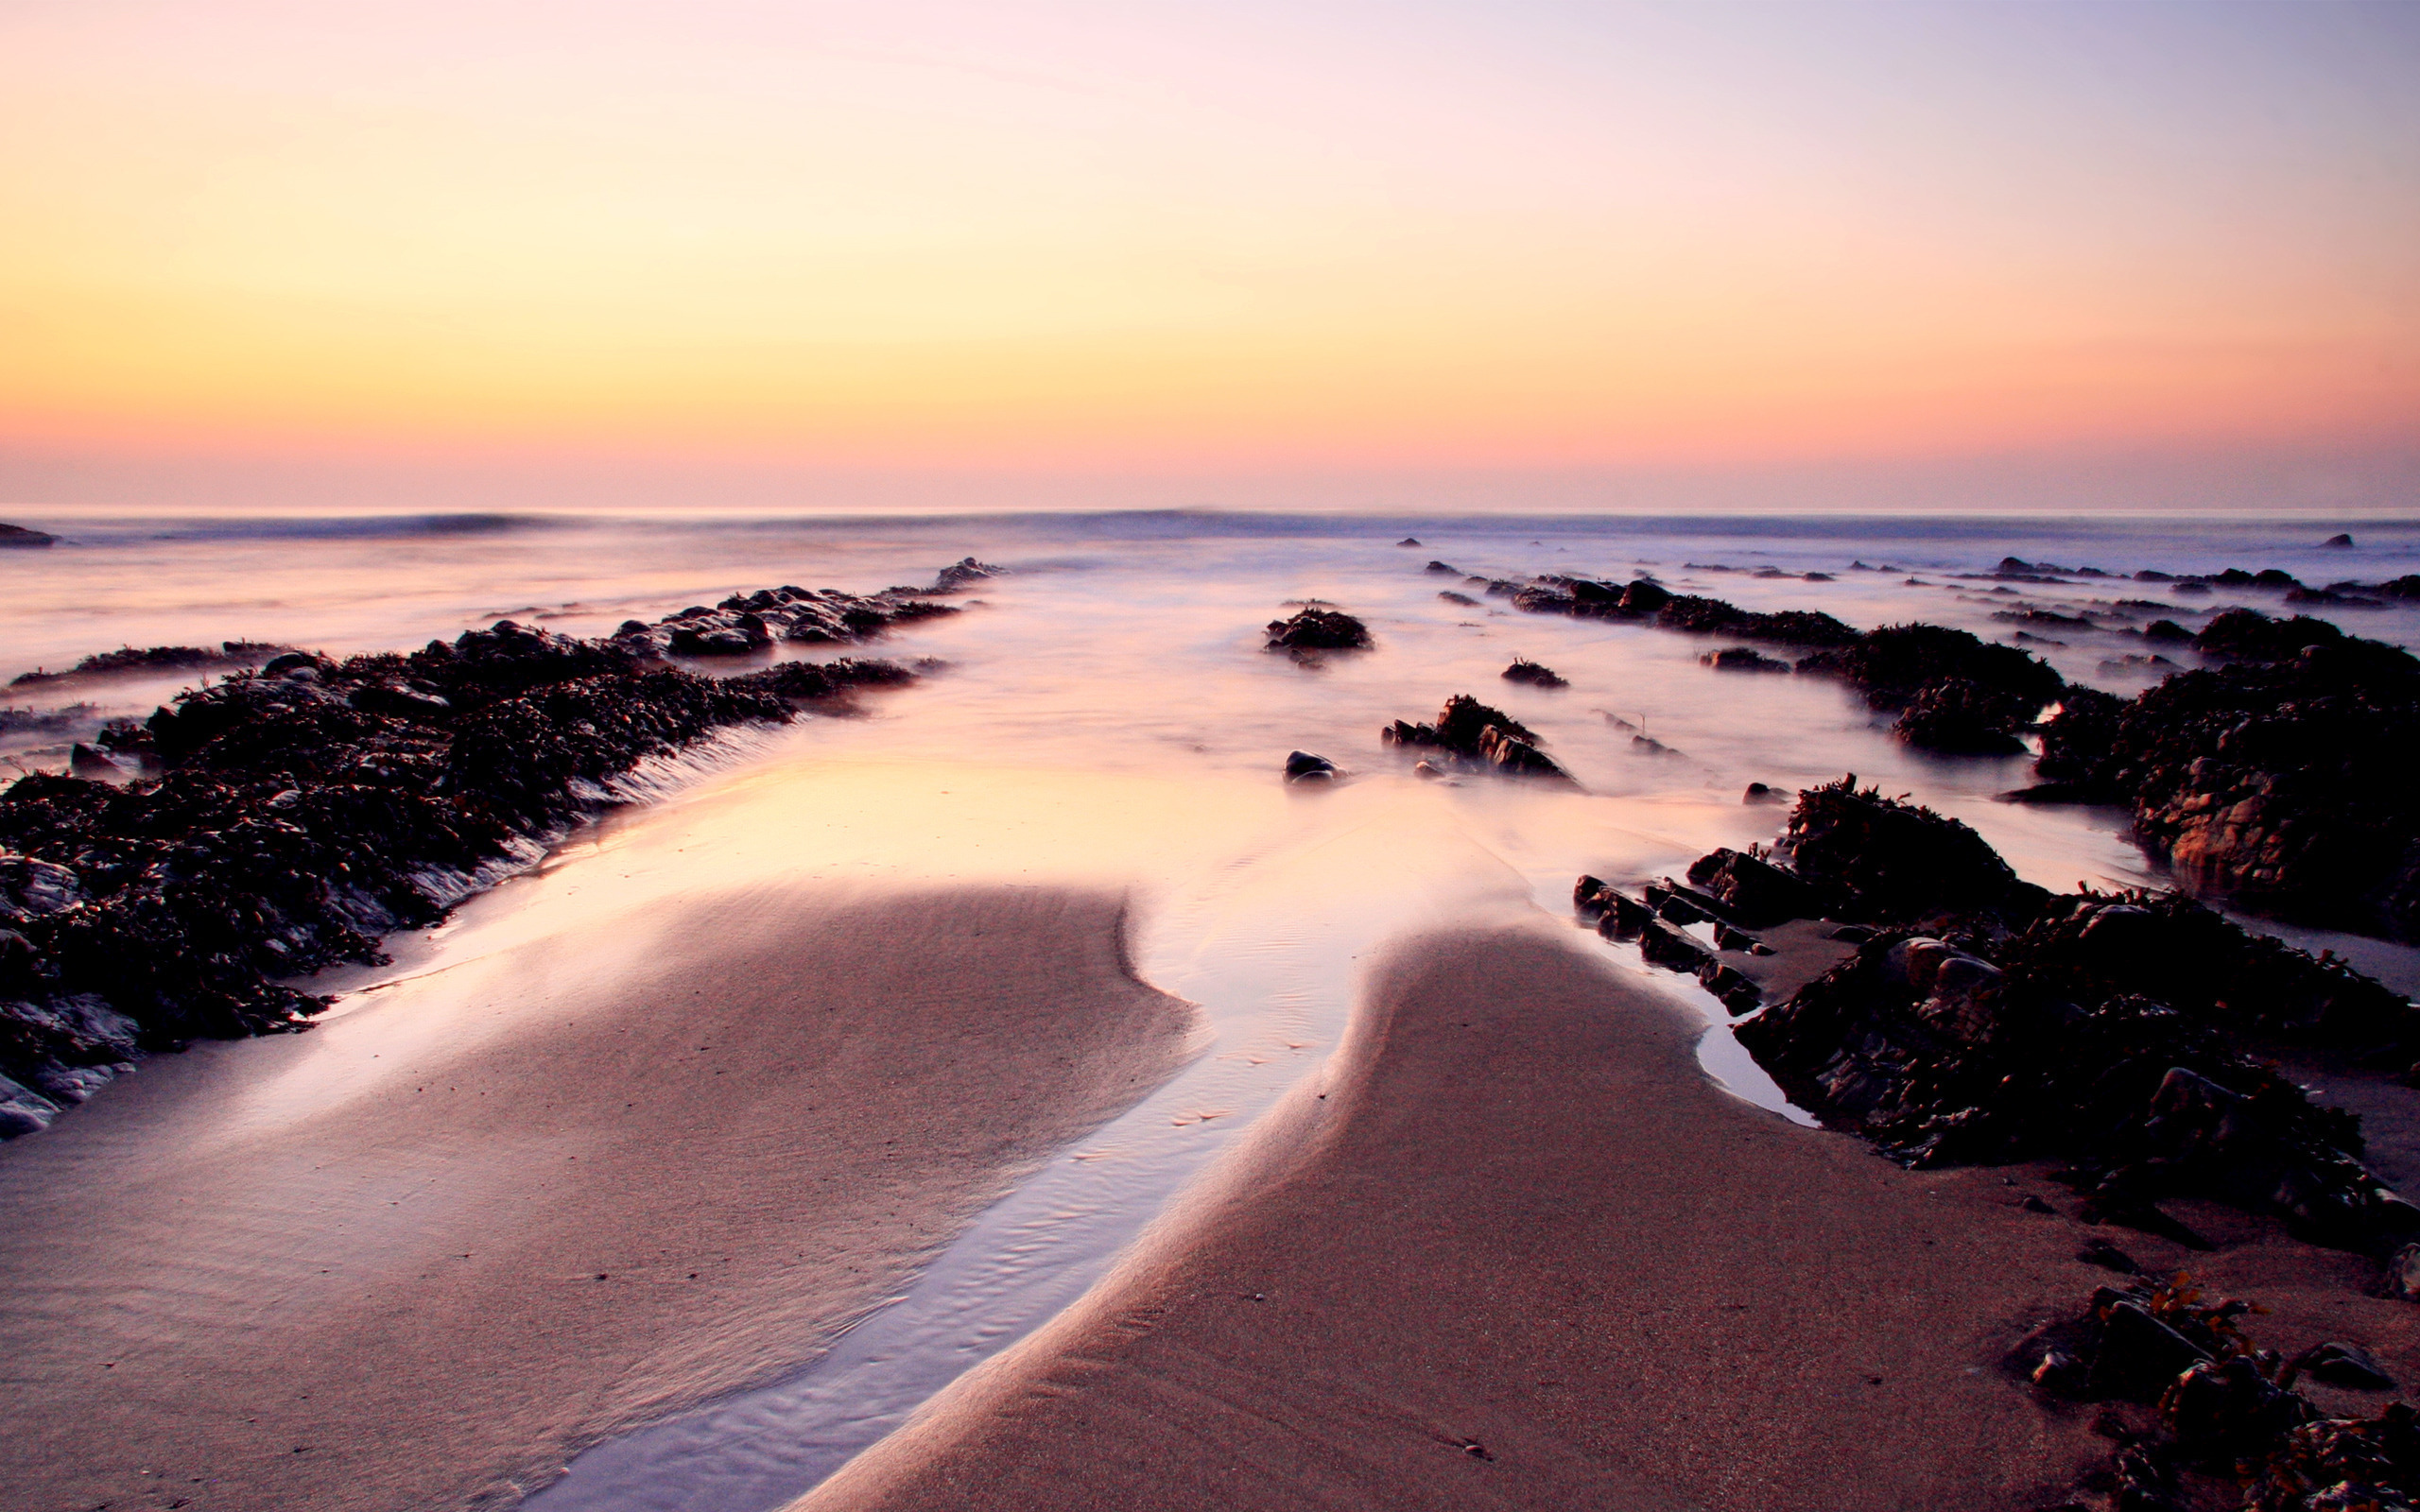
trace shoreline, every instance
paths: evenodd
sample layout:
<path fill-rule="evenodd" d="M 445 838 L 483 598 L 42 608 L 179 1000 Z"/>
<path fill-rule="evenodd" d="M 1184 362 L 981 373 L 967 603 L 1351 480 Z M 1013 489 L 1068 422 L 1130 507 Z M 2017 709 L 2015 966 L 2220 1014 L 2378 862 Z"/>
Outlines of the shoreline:
<path fill-rule="evenodd" d="M 39 1132 L 147 1056 L 194 1042 L 304 1029 L 329 1000 L 307 990 L 311 976 L 334 965 L 382 965 L 384 936 L 435 922 L 614 803 L 616 787 L 644 765 L 738 726 L 788 723 L 803 707 L 837 707 L 857 689 L 914 682 L 919 673 L 882 661 L 784 662 L 719 679 L 670 665 L 669 658 L 759 657 L 776 642 L 845 644 L 959 610 L 933 600 L 997 574 L 970 558 L 943 570 L 931 590 L 891 589 L 869 597 L 787 587 L 737 595 L 586 641 L 505 621 L 416 651 L 332 660 L 298 650 L 181 694 L 143 723 L 116 720 L 97 737 L 107 753 L 76 747 L 77 775 L 28 774 L 0 791 L 0 999 L 9 999 L 0 1051 L 0 1140 Z"/>

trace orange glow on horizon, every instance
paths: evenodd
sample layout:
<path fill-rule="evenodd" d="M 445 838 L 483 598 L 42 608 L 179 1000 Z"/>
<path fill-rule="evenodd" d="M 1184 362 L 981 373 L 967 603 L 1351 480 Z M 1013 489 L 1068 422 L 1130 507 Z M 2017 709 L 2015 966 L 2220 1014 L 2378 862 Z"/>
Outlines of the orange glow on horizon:
<path fill-rule="evenodd" d="M 1326 97 L 1264 96 L 1250 36 L 1182 65 L 1191 94 L 1133 84 L 1141 34 L 1097 43 L 1115 57 L 1053 59 L 1057 80 L 827 45 L 807 27 L 761 58 L 691 39 L 659 60 L 644 28 L 568 65 L 542 51 L 449 54 L 442 33 L 481 24 L 440 6 L 408 69 L 350 34 L 294 26 L 294 13 L 269 4 L 194 13 L 124 54 L 105 48 L 106 22 L 1 20 L 0 76 L 0 222 L 35 232 L 0 240 L 0 443 L 141 451 L 366 447 L 618 451 L 838 465 L 1653 464 L 2252 440 L 2405 446 L 2420 438 L 2420 251 L 2391 234 L 2420 221 L 2408 197 L 2348 230 L 2334 201 L 2223 220 L 2233 201 L 2143 205 L 2147 186 L 2010 153 L 1979 167 L 1893 138 L 1889 174 L 1842 147 L 1819 162 L 1777 122 L 1732 122 L 1754 102 L 1653 99 L 1599 121 L 1488 77 L 1456 81 L 1445 106 L 1383 71 L 1340 72 Z M 2241 187 L 2302 194 L 2253 163 Z"/>

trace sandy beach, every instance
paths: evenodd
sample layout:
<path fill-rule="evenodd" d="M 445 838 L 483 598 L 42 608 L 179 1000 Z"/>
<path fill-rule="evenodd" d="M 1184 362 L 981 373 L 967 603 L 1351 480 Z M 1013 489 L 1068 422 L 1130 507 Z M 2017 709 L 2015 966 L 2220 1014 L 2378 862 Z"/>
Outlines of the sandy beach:
<path fill-rule="evenodd" d="M 1116 896 L 1000 886 L 872 898 L 833 889 L 763 887 L 613 920 L 395 987 L 307 1036 L 202 1048 L 157 1062 L 51 1134 L 0 1149 L 0 1336 L 9 1341 L 0 1423 L 0 1475 L 10 1507 L 409 1508 L 506 1502 L 553 1477 L 570 1450 L 636 1419 L 734 1389 L 808 1357 L 1017 1175 L 1165 1079 L 1185 1052 L 1192 1011 L 1129 974 Z"/>
<path fill-rule="evenodd" d="M 2008 1346 L 2105 1278 L 2074 1259 L 2077 1225 L 2019 1211 L 1999 1172 L 1900 1172 L 1853 1140 L 1797 1127 L 1729 1097 L 1703 1078 L 1689 1056 L 1698 1024 L 1568 942 L 1542 930 L 1434 936 L 1396 952 L 1376 970 L 1361 1022 L 1306 1116 L 1262 1146 L 1271 1163 L 1177 1229 L 1117 1284 L 802 1502 L 799 1512 L 967 1506 L 1862 1508 L 2035 1506 L 2106 1451 L 2079 1415 L 2048 1415 L 1996 1367 Z"/>

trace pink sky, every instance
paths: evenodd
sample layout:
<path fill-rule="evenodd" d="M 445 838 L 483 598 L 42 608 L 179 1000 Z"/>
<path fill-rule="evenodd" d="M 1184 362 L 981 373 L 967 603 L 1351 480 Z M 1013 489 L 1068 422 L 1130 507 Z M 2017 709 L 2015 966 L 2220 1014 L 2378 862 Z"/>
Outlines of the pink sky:
<path fill-rule="evenodd" d="M 1574 505 L 1817 492 L 1996 490 L 1996 502 L 2411 504 L 2420 425 L 2420 12 L 2407 7 L 772 5 L 89 3 L 0 8 L 0 501 L 169 503 L 512 491 L 757 502 L 801 499 L 1397 505 L 1423 490 L 1472 505 L 1516 479 Z"/>

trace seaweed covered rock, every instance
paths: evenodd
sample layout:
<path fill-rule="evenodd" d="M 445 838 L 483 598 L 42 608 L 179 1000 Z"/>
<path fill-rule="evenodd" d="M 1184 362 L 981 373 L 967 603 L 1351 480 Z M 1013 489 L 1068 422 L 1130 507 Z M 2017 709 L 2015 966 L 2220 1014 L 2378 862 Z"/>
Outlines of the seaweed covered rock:
<path fill-rule="evenodd" d="M 1535 733 L 1509 715 L 1468 696 L 1457 695 L 1445 701 L 1434 725 L 1397 721 L 1380 730 L 1381 744 L 1426 752 L 1465 768 L 1569 782 L 1568 774 L 1538 748 L 1539 740 Z"/>
<path fill-rule="evenodd" d="M 2058 709 L 2042 726 L 2043 750 L 2035 768 L 2039 777 L 2059 783 L 2088 783 L 2114 743 L 2127 702 L 2113 694 L 2076 684 L 2063 692 Z"/>
<path fill-rule="evenodd" d="M 1785 845 L 1796 875 L 1836 895 L 1841 918 L 1869 922 L 1910 922 L 1940 915 L 1987 911 L 2019 923 L 2031 918 L 2049 896 L 2046 890 L 2023 882 L 1970 827 L 1919 805 L 1884 797 L 1872 786 L 1859 791 L 1853 773 L 1839 782 L 1803 791 L 1786 831 Z"/>
<path fill-rule="evenodd" d="M 1836 649 L 1801 662 L 1799 670 L 1837 676 L 1862 695 L 1871 708 L 1886 710 L 1905 707 L 1926 690 L 1951 679 L 1971 683 L 2021 707 L 2024 718 L 2061 695 L 2066 685 L 2058 673 L 2032 654 L 2016 647 L 1987 643 L 1963 630 L 1923 623 L 1881 627 Z"/>
<path fill-rule="evenodd" d="M 611 638 L 615 648 L 641 659 L 683 658 L 706 659 L 760 653 L 778 641 L 813 644 L 852 644 L 876 636 L 901 624 L 960 612 L 957 607 L 930 601 L 933 595 L 952 589 L 890 588 L 872 596 L 787 585 L 728 597 L 712 606 L 692 605 L 653 624 L 627 620 Z"/>
<path fill-rule="evenodd" d="M 2274 662 L 2296 657 L 2306 646 L 2342 644 L 2348 637 L 2331 622 L 2304 615 L 2275 620 L 2252 609 L 2234 609 L 2216 614 L 2193 639 L 2194 648 L 2205 654 L 2259 662 Z"/>
<path fill-rule="evenodd" d="M 85 657 L 67 671 L 53 673 L 39 670 L 21 674 L 10 679 L 10 687 L 38 687 L 119 676 L 181 672 L 257 665 L 294 647 L 262 643 L 228 641 L 216 648 L 187 646 L 124 647 Z"/>
<path fill-rule="evenodd" d="M 375 962 L 381 934 L 434 921 L 462 897 L 539 852 L 539 840 L 610 800 L 614 777 L 736 722 L 787 720 L 794 705 L 913 676 L 883 662 L 791 663 L 720 681 L 664 666 L 632 650 L 630 637 L 584 642 L 506 622 L 412 652 L 333 661 L 299 652 L 178 696 L 140 731 L 164 775 L 122 786 L 44 774 L 23 778 L 0 794 L 0 1077 L 50 1104 L 9 1125 L 20 1133 L 82 1097 L 131 1057 L 193 1040 L 293 1029 L 324 1005 L 291 980 L 339 961 Z"/>
<path fill-rule="evenodd" d="M 961 592 L 978 583 L 1006 576 L 1006 569 L 982 562 L 971 555 L 941 570 L 932 588 L 926 592 L 935 594 L 947 594 Z"/>
<path fill-rule="evenodd" d="M 2345 966 L 2254 936 L 2185 896 L 2136 891 L 2053 896 L 2020 882 L 1970 829 L 1918 807 L 1856 788 L 1853 779 L 1803 794 L 1784 847 L 1791 864 L 1724 849 L 1692 866 L 1690 902 L 1737 925 L 1815 913 L 1877 920 L 1849 959 L 1738 1027 L 1739 1041 L 1794 1102 L 1911 1165 L 2056 1159 L 2100 1216 L 2168 1230 L 2158 1201 L 2194 1194 L 2273 1216 L 2311 1242 L 2383 1256 L 2420 1233 L 2420 1212 L 2389 1194 L 2361 1167 L 2358 1120 L 2321 1107 L 2246 1045 L 2293 1041 L 2400 1068 L 2420 1045 L 2420 1017 L 2407 1001 Z"/>
<path fill-rule="evenodd" d="M 2079 1314 L 2037 1330 L 2013 1351 L 2009 1365 L 2046 1394 L 2083 1402 L 2131 1401 L 2155 1409 L 2147 1428 L 2117 1431 L 2118 1446 L 2108 1468 L 2087 1473 L 2081 1484 L 2131 1512 L 2224 1506 L 2272 1512 L 2392 1512 L 2420 1500 L 2405 1488 L 2420 1485 L 2420 1415 L 2403 1401 L 2391 1402 L 2375 1418 L 2330 1417 L 2295 1387 L 2325 1345 L 2289 1361 L 2256 1344 L 2243 1325 L 2259 1309 L 2241 1299 L 2207 1297 L 2189 1276 L 2167 1283 L 2100 1288 Z"/>
<path fill-rule="evenodd" d="M 1967 679 L 1952 677 L 1927 683 L 1916 691 L 1893 727 L 1893 737 L 1906 744 L 1944 754 L 2002 756 L 2022 754 L 2026 749 L 2015 730 L 2030 720 L 2035 707 L 2004 692 Z"/>
<path fill-rule="evenodd" d="M 2041 774 L 2058 783 L 2057 797 L 2124 803 L 2133 810 L 2137 838 L 2204 890 L 2257 912 L 2408 940 L 2420 939 L 2420 789 L 2411 781 L 2411 752 L 2420 747 L 2420 662 L 2395 646 L 2346 637 L 2308 641 L 2305 630 L 2273 637 L 2240 621 L 2221 637 L 2239 658 L 2283 650 L 2275 661 L 2248 660 L 2173 675 L 2119 708 L 2090 700 L 2074 722 L 2063 714 L 2049 722 Z"/>
<path fill-rule="evenodd" d="M 1499 676 L 1506 680 L 1542 688 L 1561 688 L 1568 685 L 1568 680 L 1549 668 L 1537 662 L 1517 657 Z"/>
<path fill-rule="evenodd" d="M 1358 619 L 1330 606 L 1310 603 L 1288 619 L 1270 622 L 1266 628 L 1268 649 L 1299 652 L 1368 649 L 1373 643 L 1366 626 Z"/>
<path fill-rule="evenodd" d="M 1665 629 L 1737 638 L 1805 648 L 1846 647 L 1858 642 L 1861 633 L 1829 614 L 1810 610 L 1750 611 L 1720 600 L 1686 595 L 1671 597 L 1655 612 L 1655 623 Z"/>
<path fill-rule="evenodd" d="M 1719 672 L 1772 673 L 1787 674 L 1793 670 L 1789 662 L 1765 656 L 1752 648 L 1741 646 L 1703 654 L 1699 659 L 1700 662 Z"/>

